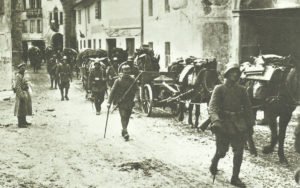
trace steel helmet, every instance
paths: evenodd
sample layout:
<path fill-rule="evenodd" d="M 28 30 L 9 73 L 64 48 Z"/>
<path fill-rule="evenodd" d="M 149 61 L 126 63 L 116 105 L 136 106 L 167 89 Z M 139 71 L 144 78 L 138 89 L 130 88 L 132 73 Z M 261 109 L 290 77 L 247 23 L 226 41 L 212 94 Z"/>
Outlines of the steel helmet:
<path fill-rule="evenodd" d="M 226 64 L 226 67 L 224 73 L 223 73 L 225 78 L 226 78 L 228 73 L 232 70 L 238 70 L 240 73 L 240 68 L 239 64 L 235 63 L 230 63 Z"/>
<path fill-rule="evenodd" d="M 122 68 L 122 72 L 126 74 L 129 74 L 131 71 L 131 69 L 129 65 L 123 65 Z"/>

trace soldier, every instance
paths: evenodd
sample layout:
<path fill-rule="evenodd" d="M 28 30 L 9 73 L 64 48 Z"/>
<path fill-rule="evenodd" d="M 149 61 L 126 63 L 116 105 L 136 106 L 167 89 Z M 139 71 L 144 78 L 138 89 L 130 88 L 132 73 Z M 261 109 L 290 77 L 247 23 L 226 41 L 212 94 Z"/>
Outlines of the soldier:
<path fill-rule="evenodd" d="M 24 77 L 25 69 L 26 69 L 26 65 L 27 64 L 23 63 L 18 66 L 19 71 L 16 75 L 16 84 L 15 82 L 14 90 L 16 94 L 16 99 L 15 104 L 14 115 L 18 117 L 18 127 L 21 128 L 25 128 L 29 125 L 31 125 L 31 123 L 28 123 L 26 120 L 26 116 L 31 115 L 32 115 L 32 106 L 31 97 L 29 91 L 29 86 L 27 81 Z"/>
<path fill-rule="evenodd" d="M 61 94 L 61 101 L 64 101 L 64 97 L 67 100 L 69 100 L 68 93 L 68 89 L 69 91 L 71 77 L 72 75 L 70 67 L 67 63 L 67 57 L 65 56 L 63 56 L 63 63 L 60 63 L 57 68 L 56 73 L 56 74 L 58 77 L 59 86 Z M 65 96 L 64 93 L 64 88 L 65 90 Z"/>
<path fill-rule="evenodd" d="M 108 86 L 111 87 L 112 87 L 113 84 L 116 77 L 117 77 L 118 73 L 117 70 L 118 72 L 118 58 L 116 57 L 114 57 L 110 65 L 110 67 L 109 65 L 106 71 Z"/>
<path fill-rule="evenodd" d="M 111 104 L 112 103 L 118 106 L 121 119 L 122 127 L 122 135 L 127 142 L 129 139 L 129 135 L 127 129 L 129 121 L 129 119 L 131 115 L 134 104 L 134 100 L 136 89 L 137 91 L 137 86 L 134 79 L 129 75 L 131 73 L 131 69 L 128 65 L 124 65 L 122 68 L 123 73 L 120 78 L 116 79 L 113 86 L 109 97 L 107 106 L 109 111 Z"/>
<path fill-rule="evenodd" d="M 248 135 L 253 133 L 254 118 L 253 118 L 250 101 L 245 88 L 239 85 L 238 82 L 240 75 L 239 64 L 228 64 L 223 76 L 226 78 L 225 83 L 215 87 L 209 105 L 209 113 L 212 123 L 211 129 L 214 134 L 215 132 L 216 140 L 216 152 L 212 160 L 212 163 L 209 170 L 214 177 L 217 173 L 217 168 L 219 160 L 225 156 L 231 144 L 234 155 L 233 162 L 233 172 L 231 180 L 231 184 L 240 187 L 245 187 L 245 185 L 239 178 L 240 168 L 242 163 L 244 146 Z"/>
<path fill-rule="evenodd" d="M 127 61 L 124 62 L 119 65 L 118 71 L 119 73 L 122 72 L 122 66 L 127 65 L 130 67 L 130 73 L 128 74 L 133 75 L 134 75 L 135 78 L 139 73 L 139 72 L 138 68 L 134 65 L 134 61 L 132 56 L 129 56 L 127 60 Z"/>
<path fill-rule="evenodd" d="M 89 75 L 88 84 L 88 93 L 92 92 L 92 94 L 94 98 L 94 102 L 96 110 L 96 115 L 100 115 L 101 108 L 101 104 L 102 104 L 104 100 L 104 96 L 106 91 L 106 81 L 105 68 L 104 70 L 102 66 L 100 66 L 100 61 L 96 61 L 94 64 L 95 67 L 92 70 Z"/>
<path fill-rule="evenodd" d="M 51 85 L 51 90 L 53 87 L 53 83 L 54 85 L 54 89 L 57 89 L 57 85 L 58 81 L 56 75 L 57 62 L 56 55 L 52 55 L 54 56 L 47 62 L 47 71 L 50 77 Z"/>

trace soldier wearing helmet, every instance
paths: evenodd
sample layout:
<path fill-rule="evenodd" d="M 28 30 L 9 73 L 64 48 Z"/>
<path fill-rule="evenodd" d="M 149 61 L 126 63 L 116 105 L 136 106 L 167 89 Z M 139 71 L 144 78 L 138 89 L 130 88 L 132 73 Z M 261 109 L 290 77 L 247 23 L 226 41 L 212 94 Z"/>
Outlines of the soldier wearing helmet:
<path fill-rule="evenodd" d="M 209 113 L 212 124 L 211 129 L 216 137 L 216 146 L 217 148 L 210 167 L 210 171 L 214 177 L 217 173 L 217 168 L 219 160 L 225 156 L 231 144 L 234 155 L 233 160 L 233 172 L 231 180 L 231 184 L 240 187 L 245 187 L 245 185 L 239 178 L 240 168 L 242 163 L 243 157 L 244 145 L 250 132 L 252 135 L 253 131 L 254 119 L 252 113 L 250 100 L 249 99 L 245 88 L 238 84 L 240 74 L 239 65 L 235 64 L 229 63 L 224 71 L 225 83 L 215 87 L 209 105 Z"/>
<path fill-rule="evenodd" d="M 95 67 L 92 70 L 89 75 L 88 84 L 88 92 L 92 92 L 92 94 L 94 98 L 94 103 L 96 110 L 96 115 L 100 115 L 101 108 L 101 104 L 102 104 L 104 100 L 104 96 L 106 91 L 106 79 L 105 68 L 100 64 L 100 60 L 97 60 L 94 64 Z"/>
<path fill-rule="evenodd" d="M 71 69 L 68 63 L 67 62 L 67 56 L 63 56 L 62 63 L 61 63 L 57 66 L 56 73 L 56 74 L 58 78 L 58 84 L 60 89 L 61 95 L 61 101 L 65 100 L 63 99 L 69 100 L 68 93 L 70 85 L 71 78 L 72 74 Z M 65 89 L 65 94 L 64 92 Z"/>
<path fill-rule="evenodd" d="M 119 65 L 118 71 L 119 73 L 122 72 L 122 68 L 125 64 L 126 65 L 130 67 L 130 71 L 129 73 L 130 75 L 134 75 L 135 78 L 139 73 L 139 72 L 138 68 L 134 65 L 134 60 L 132 56 L 129 56 L 127 60 L 127 61 L 124 62 Z"/>
<path fill-rule="evenodd" d="M 127 142 L 129 140 L 129 136 L 127 128 L 134 104 L 134 100 L 135 94 L 137 90 L 137 86 L 134 79 L 130 76 L 131 70 L 131 69 L 128 65 L 124 65 L 123 67 L 122 65 L 122 72 L 121 76 L 117 79 L 115 81 L 109 96 L 107 107 L 109 109 L 112 103 L 118 106 L 121 119 L 122 128 L 122 132 L 121 134 Z"/>

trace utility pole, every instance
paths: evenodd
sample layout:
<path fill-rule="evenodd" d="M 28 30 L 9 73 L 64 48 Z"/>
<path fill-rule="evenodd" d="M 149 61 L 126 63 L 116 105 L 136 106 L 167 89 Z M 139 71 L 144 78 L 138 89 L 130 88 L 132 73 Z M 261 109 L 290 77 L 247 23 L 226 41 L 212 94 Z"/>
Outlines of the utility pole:
<path fill-rule="evenodd" d="M 140 6 L 141 14 L 141 47 L 144 43 L 144 0 L 141 0 L 141 8 Z"/>

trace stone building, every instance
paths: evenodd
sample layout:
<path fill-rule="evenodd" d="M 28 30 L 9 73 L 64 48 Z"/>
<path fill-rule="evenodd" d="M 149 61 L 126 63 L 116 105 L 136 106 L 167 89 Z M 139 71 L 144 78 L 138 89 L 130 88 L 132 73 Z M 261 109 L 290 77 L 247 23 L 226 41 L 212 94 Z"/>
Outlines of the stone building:
<path fill-rule="evenodd" d="M 136 0 L 116 0 L 112 1 L 108 0 L 77 0 L 74 8 L 76 11 L 76 28 L 78 47 L 79 51 L 88 48 L 96 49 L 101 48 L 109 51 L 116 46 L 124 49 L 128 49 L 128 54 L 133 54 L 135 48 L 139 48 L 141 44 L 141 12 L 140 1 Z"/>
<path fill-rule="evenodd" d="M 22 42 L 24 59 L 27 59 L 27 51 L 30 46 L 36 46 L 43 50 L 48 46 L 52 46 L 56 49 L 62 50 L 64 45 L 64 14 L 62 4 L 60 0 L 23 0 L 24 11 L 22 14 Z"/>
<path fill-rule="evenodd" d="M 250 55 L 257 55 L 260 53 L 274 53 L 280 55 L 296 54 L 300 52 L 299 47 L 300 41 L 299 32 L 300 28 L 299 19 L 299 0 L 208 0 L 144 0 L 144 39 L 145 43 L 149 43 L 153 48 L 161 54 L 161 68 L 164 69 L 173 61 L 178 57 L 186 57 L 192 55 L 198 57 L 216 57 L 219 62 L 223 65 L 229 61 L 240 62 L 247 60 Z M 222 69 L 222 65 L 218 68 Z"/>
<path fill-rule="evenodd" d="M 0 91 L 11 88 L 12 68 L 12 50 L 11 31 L 12 24 L 11 21 L 11 1 L 9 0 L 0 0 Z"/>

